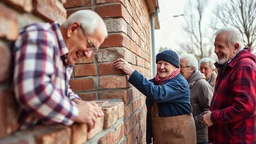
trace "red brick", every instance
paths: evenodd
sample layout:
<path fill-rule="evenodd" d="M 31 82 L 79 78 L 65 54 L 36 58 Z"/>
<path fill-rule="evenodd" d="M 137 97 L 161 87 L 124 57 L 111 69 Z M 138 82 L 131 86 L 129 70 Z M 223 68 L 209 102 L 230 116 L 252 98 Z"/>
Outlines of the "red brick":
<path fill-rule="evenodd" d="M 132 128 L 132 130 L 127 136 L 127 140 L 126 138 L 127 142 L 128 143 L 131 144 L 129 143 L 136 144 L 137 142 L 137 140 L 136 139 L 139 133 L 139 125 L 137 124 L 133 130 Z"/>
<path fill-rule="evenodd" d="M 10 89 L 8 89 L 0 88 L 0 138 L 5 136 L 17 130 L 18 126 L 18 116 L 19 108 L 15 98 L 14 95 L 13 91 Z"/>
<path fill-rule="evenodd" d="M 49 126 L 45 127 L 42 129 L 38 129 L 39 133 L 35 135 L 36 143 L 39 144 L 70 144 L 71 140 L 71 129 L 68 127 L 63 126 L 59 125 L 61 126 Z"/>
<path fill-rule="evenodd" d="M 128 47 L 126 48 L 130 47 L 130 40 L 128 36 L 127 38 L 127 35 L 120 33 L 122 34 L 110 34 L 105 40 L 101 46 L 102 47 Z"/>
<path fill-rule="evenodd" d="M 33 135 L 27 135 L 27 134 L 25 135 L 21 133 L 14 135 L 10 135 L 6 137 L 0 139 L 0 144 L 34 144 L 35 142 Z"/>
<path fill-rule="evenodd" d="M 94 61 L 94 56 L 89 57 L 91 58 L 87 58 L 85 57 L 81 58 L 76 61 L 76 64 L 91 63 L 95 62 Z"/>
<path fill-rule="evenodd" d="M 96 98 L 96 93 L 95 92 L 93 93 L 80 93 L 78 94 L 81 99 L 84 100 L 88 101 L 95 100 L 96 100 L 97 96 Z"/>
<path fill-rule="evenodd" d="M 15 40 L 18 36 L 19 31 L 17 15 L 10 9 L 0 3 L 0 38 L 4 38 L 8 40 Z"/>
<path fill-rule="evenodd" d="M 118 74 L 123 74 L 123 71 L 118 70 L 114 69 L 113 64 L 114 63 L 101 63 L 98 65 L 99 71 L 99 75 L 103 75 Z"/>
<path fill-rule="evenodd" d="M 124 0 L 96 0 L 97 5 L 98 4 L 107 3 L 118 2 L 122 3 Z"/>
<path fill-rule="evenodd" d="M 76 77 L 81 76 L 87 76 L 96 75 L 96 71 L 95 64 L 84 64 L 80 65 L 76 65 L 74 69 L 74 74 Z"/>
<path fill-rule="evenodd" d="M 133 111 L 134 113 L 133 107 L 133 103 L 131 103 L 129 104 L 124 106 L 124 120 L 128 120 L 127 119 L 131 114 L 132 116 Z"/>
<path fill-rule="evenodd" d="M 0 59 L 1 57 L 0 66 L 1 66 L 0 73 L 0 82 L 2 82 L 9 79 L 10 73 L 10 68 L 11 56 L 10 49 L 6 46 L 0 41 Z"/>
<path fill-rule="evenodd" d="M 136 59 L 135 54 L 134 54 L 125 48 L 123 47 L 116 47 L 112 48 L 105 48 L 100 51 L 97 56 L 97 60 L 99 63 L 108 62 L 106 63 L 113 62 L 117 59 L 119 58 L 123 58 L 132 64 L 135 64 L 136 63 Z M 119 71 L 121 70 L 116 70 Z"/>
<path fill-rule="evenodd" d="M 100 132 L 101 130 L 102 132 L 103 126 L 103 117 L 98 117 L 96 121 L 95 126 L 92 130 L 89 131 L 87 138 L 90 139 Z"/>
<path fill-rule="evenodd" d="M 137 123 L 136 119 L 135 114 L 134 114 L 130 116 L 128 120 L 126 120 L 124 126 L 125 124 L 125 133 L 126 135 L 134 128 Z"/>
<path fill-rule="evenodd" d="M 103 91 L 99 93 L 99 99 L 103 100 L 106 99 L 104 100 L 109 99 L 121 99 L 125 104 L 131 101 L 132 100 L 131 95 L 131 90 L 117 90 L 113 91 Z"/>
<path fill-rule="evenodd" d="M 127 79 L 125 76 L 101 76 L 99 79 L 99 88 L 102 89 L 120 88 L 127 88 L 128 84 Z"/>
<path fill-rule="evenodd" d="M 102 111 L 104 112 L 104 124 L 103 128 L 105 129 L 111 127 L 114 123 L 115 125 L 116 121 L 124 115 L 124 107 L 123 102 L 106 102 L 108 103 L 104 103 L 101 107 L 102 107 Z"/>
<path fill-rule="evenodd" d="M 72 136 L 71 140 L 71 144 L 80 144 L 85 143 L 87 139 L 88 129 L 87 124 L 80 124 L 76 123 L 77 124 L 73 124 L 71 127 L 71 134 Z"/>
<path fill-rule="evenodd" d="M 75 79 L 71 79 L 70 82 L 71 89 L 74 91 L 89 90 L 94 90 L 95 88 L 95 86 L 93 78 L 73 78 Z"/>
<path fill-rule="evenodd" d="M 114 19 L 104 19 L 104 23 L 106 24 L 108 32 L 111 33 L 116 33 L 114 32 L 122 33 L 120 32 L 127 34 L 127 29 L 128 25 L 127 24 L 124 20 L 123 18 L 118 18 Z"/>
<path fill-rule="evenodd" d="M 95 11 L 103 18 L 116 18 L 120 17 L 124 18 L 124 19 L 127 23 L 131 23 L 130 22 L 132 18 L 131 17 L 124 6 L 120 3 L 119 4 L 115 4 L 100 6 L 95 8 Z"/>
<path fill-rule="evenodd" d="M 115 139 L 116 137 L 115 141 L 116 143 L 120 143 L 118 142 L 125 136 L 124 129 L 124 123 L 123 122 L 114 129 L 116 129 L 115 132 Z"/>
<path fill-rule="evenodd" d="M 98 144 L 114 144 L 115 142 L 114 133 L 115 132 L 111 131 L 109 132 L 99 139 Z"/>
<path fill-rule="evenodd" d="M 24 11 L 30 13 L 32 10 L 32 0 L 4 0 L 6 3 L 13 7 L 14 7 L 15 10 L 19 10 Z"/>
<path fill-rule="evenodd" d="M 102 110 L 104 114 L 104 123 L 103 128 L 106 129 L 112 126 L 118 119 L 117 110 L 117 106 L 115 104 L 111 103 L 107 103 L 103 105 L 102 106 Z"/>
<path fill-rule="evenodd" d="M 65 21 L 67 16 L 66 11 L 62 4 L 58 1 L 54 0 L 46 0 L 48 1 L 40 0 L 35 0 L 35 13 L 39 15 L 43 18 L 47 20 L 48 21 L 52 22 L 53 21 L 57 21 L 61 24 Z"/>
<path fill-rule="evenodd" d="M 92 0 L 66 0 L 66 3 L 64 5 L 65 8 L 78 7 L 84 6 L 82 7 L 87 6 L 91 6 L 92 4 Z"/>

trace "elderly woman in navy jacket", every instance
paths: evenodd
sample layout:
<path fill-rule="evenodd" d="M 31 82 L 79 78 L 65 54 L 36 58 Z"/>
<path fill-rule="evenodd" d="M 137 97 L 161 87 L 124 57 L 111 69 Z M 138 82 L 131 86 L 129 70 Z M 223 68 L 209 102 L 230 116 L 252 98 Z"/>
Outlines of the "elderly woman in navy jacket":
<path fill-rule="evenodd" d="M 184 78 L 180 73 L 180 65 L 179 58 L 176 52 L 169 50 L 164 51 L 156 55 L 157 70 L 157 74 L 153 79 L 149 80 L 147 79 L 141 74 L 138 71 L 134 70 L 128 62 L 121 58 L 116 60 L 113 65 L 116 70 L 121 70 L 125 73 L 130 76 L 128 81 L 148 98 L 146 99 L 147 111 L 147 131 L 146 135 L 147 139 L 147 143 L 151 143 L 153 137 L 153 143 L 158 144 L 162 144 L 166 143 L 171 144 L 178 144 L 182 143 L 189 144 L 195 144 L 196 142 L 195 126 L 193 118 L 190 107 L 190 92 L 189 87 L 187 82 Z"/>

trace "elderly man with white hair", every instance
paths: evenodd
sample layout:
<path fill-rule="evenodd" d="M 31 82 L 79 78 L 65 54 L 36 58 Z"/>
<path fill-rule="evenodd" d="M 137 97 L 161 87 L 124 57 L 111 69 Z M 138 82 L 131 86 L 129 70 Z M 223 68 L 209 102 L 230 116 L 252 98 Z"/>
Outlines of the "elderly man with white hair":
<path fill-rule="evenodd" d="M 108 34 L 105 23 L 98 14 L 90 10 L 81 10 L 70 15 L 66 21 L 60 26 L 57 22 L 49 23 L 38 23 L 26 26 L 22 29 L 18 38 L 15 43 L 13 50 L 14 58 L 14 74 L 13 81 L 15 93 L 17 100 L 21 106 L 22 110 L 19 119 L 20 129 L 30 128 L 39 124 L 59 124 L 70 125 L 75 122 L 82 123 L 87 123 L 89 130 L 94 127 L 97 117 L 103 116 L 103 113 L 95 102 L 83 101 L 69 87 L 69 81 L 75 61 L 83 57 L 88 58 L 97 50 Z"/>
<path fill-rule="evenodd" d="M 202 58 L 199 63 L 200 65 L 199 69 L 201 73 L 203 73 L 205 76 L 208 83 L 213 87 L 214 87 L 217 75 L 214 70 L 215 70 L 215 64 L 214 66 L 215 61 L 211 58 L 207 57 L 203 58 Z"/>
<path fill-rule="evenodd" d="M 204 113 L 202 117 L 203 122 L 209 127 L 209 141 L 213 144 L 229 143 L 236 144 L 251 144 L 256 143 L 256 89 L 256 59 L 255 55 L 251 53 L 251 50 L 247 48 L 243 48 L 243 37 L 238 30 L 231 28 L 224 28 L 217 31 L 216 34 L 214 44 L 215 48 L 214 51 L 218 58 L 216 65 L 218 70 L 218 74 L 214 90 L 214 93 L 210 107 L 210 110 Z"/>
<path fill-rule="evenodd" d="M 193 54 L 182 54 L 180 57 L 180 67 L 181 73 L 187 81 L 189 85 L 190 89 L 190 102 L 192 107 L 192 111 L 196 127 L 197 144 L 203 144 L 208 143 L 208 129 L 206 125 L 201 121 L 201 117 L 204 112 L 205 111 L 209 110 L 209 108 L 211 100 L 213 93 L 213 89 L 210 85 L 205 79 L 205 77 L 198 69 L 198 61 Z"/>

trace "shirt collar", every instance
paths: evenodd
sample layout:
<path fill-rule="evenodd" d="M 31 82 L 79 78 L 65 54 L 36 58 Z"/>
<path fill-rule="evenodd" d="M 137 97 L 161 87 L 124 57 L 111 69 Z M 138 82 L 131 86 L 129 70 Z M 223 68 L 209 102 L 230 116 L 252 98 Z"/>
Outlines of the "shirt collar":
<path fill-rule="evenodd" d="M 68 53 L 69 52 L 64 40 L 62 34 L 60 30 L 60 26 L 57 22 L 53 22 L 51 25 L 51 26 L 54 31 L 56 35 L 57 41 L 58 42 L 60 55 L 62 56 Z"/>

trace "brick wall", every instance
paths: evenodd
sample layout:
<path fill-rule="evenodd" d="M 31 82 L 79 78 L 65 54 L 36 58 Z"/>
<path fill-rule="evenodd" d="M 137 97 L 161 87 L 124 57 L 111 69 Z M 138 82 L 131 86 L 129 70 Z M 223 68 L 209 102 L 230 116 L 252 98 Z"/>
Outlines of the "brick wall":
<path fill-rule="evenodd" d="M 27 144 L 40 143 L 55 144 L 72 143 L 76 144 L 83 143 L 127 143 L 131 144 L 136 143 L 145 143 L 145 118 L 146 113 L 145 98 L 140 92 L 127 82 L 128 77 L 121 72 L 113 69 L 112 64 L 115 59 L 122 57 L 132 64 L 134 68 L 146 76 L 151 78 L 151 71 L 150 14 L 145 0 L 57 0 L 2 0 L 0 3 L 0 63 L 1 67 L 0 72 L 0 143 L 23 143 Z M 15 99 L 12 88 L 12 62 L 11 49 L 13 41 L 17 38 L 19 29 L 24 26 L 36 22 L 51 22 L 55 20 L 61 23 L 65 20 L 67 16 L 76 11 L 83 9 L 91 9 L 97 12 L 104 20 L 107 26 L 109 36 L 101 46 L 98 54 L 89 59 L 82 59 L 76 62 L 74 72 L 70 83 L 73 90 L 84 100 L 96 100 L 104 112 L 104 118 L 99 118 L 95 128 L 87 134 L 87 126 L 83 124 L 75 124 L 69 127 L 60 125 L 48 126 L 39 126 L 32 130 L 16 131 L 18 125 L 17 120 L 19 110 L 19 106 Z"/>

